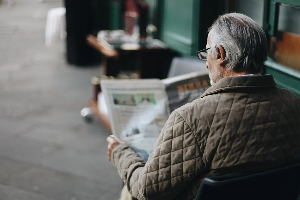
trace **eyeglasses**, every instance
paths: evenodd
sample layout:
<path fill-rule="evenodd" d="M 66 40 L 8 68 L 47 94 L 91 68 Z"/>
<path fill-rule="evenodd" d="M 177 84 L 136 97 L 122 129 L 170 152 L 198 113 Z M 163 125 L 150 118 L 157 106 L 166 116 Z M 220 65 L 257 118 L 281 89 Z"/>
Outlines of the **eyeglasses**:
<path fill-rule="evenodd" d="M 207 50 L 211 48 L 206 48 L 208 49 L 203 49 L 197 52 L 198 58 L 205 61 L 207 60 Z"/>

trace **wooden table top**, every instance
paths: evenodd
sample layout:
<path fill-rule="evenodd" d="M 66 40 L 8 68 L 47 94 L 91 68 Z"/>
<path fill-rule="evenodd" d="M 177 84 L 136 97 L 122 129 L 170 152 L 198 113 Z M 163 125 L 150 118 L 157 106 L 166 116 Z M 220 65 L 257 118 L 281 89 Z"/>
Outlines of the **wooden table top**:
<path fill-rule="evenodd" d="M 91 35 L 89 35 L 88 34 L 87 39 L 88 44 L 92 46 L 97 49 L 106 56 L 109 57 L 116 57 L 118 56 L 118 52 L 117 51 L 102 43 L 95 37 Z"/>
<path fill-rule="evenodd" d="M 141 42 L 140 43 L 136 42 L 130 42 L 126 43 L 126 42 L 115 45 L 111 45 L 110 43 L 103 40 L 102 41 L 98 40 L 95 36 L 89 35 L 88 34 L 87 39 L 88 44 L 97 49 L 103 54 L 107 57 L 117 57 L 120 51 L 152 51 L 165 50 L 169 50 L 169 49 L 164 43 L 159 40 L 153 40 L 150 42 L 145 43 Z"/>

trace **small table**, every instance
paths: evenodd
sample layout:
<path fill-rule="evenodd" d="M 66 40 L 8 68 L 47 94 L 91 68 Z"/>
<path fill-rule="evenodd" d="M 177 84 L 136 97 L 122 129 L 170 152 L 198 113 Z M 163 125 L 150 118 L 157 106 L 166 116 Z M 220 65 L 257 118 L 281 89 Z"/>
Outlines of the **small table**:
<path fill-rule="evenodd" d="M 87 39 L 88 44 L 100 51 L 102 55 L 102 59 L 103 75 L 110 76 L 117 76 L 122 70 L 122 65 L 126 59 L 131 59 L 135 62 L 135 66 L 130 65 L 130 70 L 131 70 L 138 74 L 139 78 L 157 78 L 161 79 L 166 78 L 172 58 L 178 54 L 171 49 L 167 47 L 164 43 L 158 40 L 154 40 L 145 43 L 116 41 L 108 42 L 104 41 L 106 40 L 99 41 L 95 36 L 89 35 Z"/>
<path fill-rule="evenodd" d="M 158 40 L 154 40 L 150 42 L 146 43 L 140 43 L 116 41 L 110 43 L 103 40 L 99 41 L 95 36 L 89 35 L 88 34 L 87 39 L 88 44 L 100 51 L 102 55 L 102 59 L 103 75 L 116 77 L 122 70 L 122 64 L 124 60 L 128 59 L 132 59 L 137 62 L 135 68 L 133 66 L 132 69 L 136 74 L 137 72 L 139 78 L 157 78 L 161 79 L 166 78 L 169 70 L 170 65 L 172 60 L 177 54 L 176 52 L 169 48 L 162 42 Z M 90 100 L 89 105 L 90 109 L 111 133 L 112 130 L 107 111 L 106 105 L 101 103 L 102 99 L 98 99 L 98 102 L 94 100 Z"/>

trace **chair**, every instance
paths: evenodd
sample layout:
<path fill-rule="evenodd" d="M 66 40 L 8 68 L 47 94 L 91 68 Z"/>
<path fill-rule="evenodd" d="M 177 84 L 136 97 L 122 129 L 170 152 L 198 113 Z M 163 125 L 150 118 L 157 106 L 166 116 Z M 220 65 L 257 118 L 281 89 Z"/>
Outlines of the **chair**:
<path fill-rule="evenodd" d="M 298 164 L 294 164 L 266 171 L 249 174 L 241 175 L 230 175 L 214 177 L 205 178 L 202 182 L 199 189 L 197 194 L 195 200 L 297 200 L 299 194 L 300 178 L 300 163 L 296 163 Z"/>
<path fill-rule="evenodd" d="M 206 67 L 206 62 L 199 59 L 195 57 L 176 57 L 172 60 L 168 75 L 168 77 L 172 77 L 189 73 L 199 71 L 208 71 L 208 69 Z"/>
<path fill-rule="evenodd" d="M 50 10 L 49 11 L 47 15 L 46 29 L 45 32 L 45 44 L 47 47 L 51 46 L 54 42 L 60 35 L 60 38 L 64 38 L 66 33 L 65 23 L 65 19 L 66 9 L 63 7 L 59 7 L 61 8 L 54 8 Z"/>

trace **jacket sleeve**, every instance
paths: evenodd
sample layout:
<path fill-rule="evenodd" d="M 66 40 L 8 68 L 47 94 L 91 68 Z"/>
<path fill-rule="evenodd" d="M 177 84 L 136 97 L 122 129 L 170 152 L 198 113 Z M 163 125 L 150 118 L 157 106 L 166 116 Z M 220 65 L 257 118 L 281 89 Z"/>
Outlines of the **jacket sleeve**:
<path fill-rule="evenodd" d="M 113 164 L 116 166 L 121 177 L 127 185 L 129 190 L 133 197 L 142 200 L 148 199 L 165 200 L 172 199 L 182 192 L 183 190 L 200 172 L 205 170 L 204 164 L 202 161 L 202 153 L 200 153 L 193 131 L 180 114 L 174 111 L 170 116 L 163 129 L 157 141 L 154 150 L 146 163 L 138 156 L 136 152 L 127 145 L 122 144 L 117 146 L 113 150 L 111 159 Z"/>

